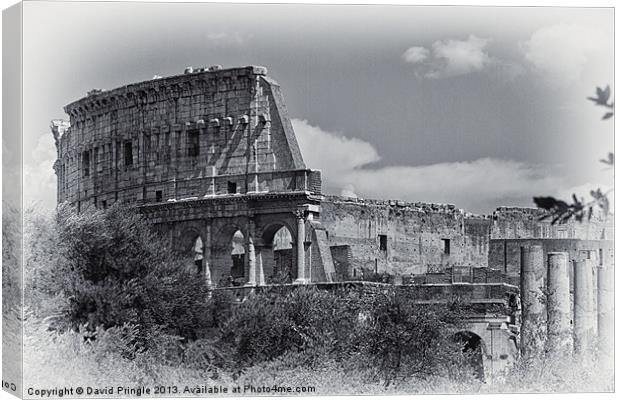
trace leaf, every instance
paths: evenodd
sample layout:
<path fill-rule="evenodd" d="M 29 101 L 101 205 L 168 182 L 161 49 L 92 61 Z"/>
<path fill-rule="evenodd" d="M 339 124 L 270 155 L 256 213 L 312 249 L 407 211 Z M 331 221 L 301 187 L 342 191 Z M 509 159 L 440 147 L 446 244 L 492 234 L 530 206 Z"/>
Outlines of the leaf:
<path fill-rule="evenodd" d="M 604 90 L 603 90 L 598 87 L 597 88 L 597 95 L 600 100 L 603 101 L 603 104 L 606 104 L 609 99 L 610 95 L 610 87 L 608 84 Z"/>
<path fill-rule="evenodd" d="M 614 153 L 608 153 L 607 158 L 608 159 L 601 159 L 600 161 L 605 164 L 607 164 L 613 166 L 614 164 L 615 158 Z"/>
<path fill-rule="evenodd" d="M 608 119 L 614 116 L 614 112 L 609 112 L 605 114 L 602 118 L 604 120 Z"/>
<path fill-rule="evenodd" d="M 608 103 L 611 94 L 611 90 L 609 85 L 607 85 L 604 90 L 599 87 L 596 88 L 596 97 L 587 97 L 587 99 L 592 101 L 597 105 L 608 107 L 613 109 L 613 103 L 609 104 Z"/>
<path fill-rule="evenodd" d="M 537 207 L 547 210 L 551 210 L 557 206 L 558 200 L 557 200 L 553 197 L 534 197 L 534 203 L 535 203 Z"/>

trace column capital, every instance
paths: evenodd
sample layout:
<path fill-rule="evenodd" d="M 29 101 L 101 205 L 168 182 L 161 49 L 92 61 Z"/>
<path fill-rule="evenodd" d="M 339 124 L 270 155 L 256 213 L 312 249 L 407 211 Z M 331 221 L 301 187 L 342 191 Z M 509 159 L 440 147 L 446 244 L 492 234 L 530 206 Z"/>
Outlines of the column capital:
<path fill-rule="evenodd" d="M 298 220 L 301 219 L 301 220 L 305 219 L 306 211 L 302 209 L 297 209 L 292 212 Z"/>

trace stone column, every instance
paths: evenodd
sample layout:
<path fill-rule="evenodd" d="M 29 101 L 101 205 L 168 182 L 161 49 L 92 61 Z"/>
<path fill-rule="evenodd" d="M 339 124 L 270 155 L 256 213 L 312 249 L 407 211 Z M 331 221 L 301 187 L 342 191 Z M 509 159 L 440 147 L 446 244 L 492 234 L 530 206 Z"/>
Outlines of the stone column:
<path fill-rule="evenodd" d="M 212 287 L 213 285 L 213 283 L 211 275 L 209 259 L 207 258 L 204 259 L 205 276 L 205 280 L 208 287 Z"/>
<path fill-rule="evenodd" d="M 599 349 L 601 355 L 611 355 L 610 359 L 613 361 L 614 347 L 614 270 L 612 265 L 605 263 L 599 267 L 598 274 L 597 308 Z"/>
<path fill-rule="evenodd" d="M 257 278 L 256 276 L 257 285 L 262 286 L 266 285 L 265 284 L 265 280 L 263 264 L 263 256 L 262 251 L 263 247 L 261 246 L 256 246 L 256 266 L 257 272 L 256 270 Z"/>
<path fill-rule="evenodd" d="M 212 247 L 211 226 L 211 221 L 206 220 L 206 234 L 204 248 L 204 260 L 205 276 L 206 282 L 209 287 L 213 286 L 213 282 L 211 272 Z"/>
<path fill-rule="evenodd" d="M 253 178 L 252 186 L 253 186 L 252 190 L 255 192 L 259 192 L 260 190 L 258 172 L 259 174 L 259 168 L 257 144 L 257 139 L 255 139 L 253 143 L 252 150 L 253 157 L 254 161 L 253 166 L 253 171 L 252 171 L 254 174 L 252 180 Z"/>
<path fill-rule="evenodd" d="M 245 286 L 256 286 L 256 254 L 253 239 L 249 234 L 247 242 L 248 267 L 248 278 Z"/>
<path fill-rule="evenodd" d="M 593 323 L 592 339 L 595 340 L 598 336 L 598 322 L 597 318 L 598 312 L 597 296 L 598 290 L 598 275 L 599 265 L 593 260 L 591 264 L 592 276 L 592 325 Z"/>
<path fill-rule="evenodd" d="M 593 298 L 592 275 L 592 264 L 586 260 L 573 261 L 574 273 L 574 343 L 576 352 L 582 352 L 586 350 L 593 338 L 594 325 L 593 312 Z"/>
<path fill-rule="evenodd" d="M 521 247 L 521 293 L 522 315 L 521 334 L 520 345 L 521 355 L 525 357 L 535 357 L 539 355 L 543 352 L 546 339 L 546 314 L 545 299 L 543 291 L 544 287 L 544 274 L 545 270 L 543 248 L 540 244 L 531 246 Z"/>
<path fill-rule="evenodd" d="M 573 346 L 572 339 L 569 282 L 568 259 L 568 254 L 564 252 L 550 252 L 548 255 L 548 276 L 547 289 L 548 295 L 547 299 L 548 321 L 547 327 L 548 331 L 548 349 L 553 352 L 570 352 Z"/>
<path fill-rule="evenodd" d="M 305 275 L 305 216 L 303 210 L 297 210 L 295 213 L 297 220 L 297 278 L 293 283 L 299 284 L 303 284 L 307 283 L 307 279 Z"/>

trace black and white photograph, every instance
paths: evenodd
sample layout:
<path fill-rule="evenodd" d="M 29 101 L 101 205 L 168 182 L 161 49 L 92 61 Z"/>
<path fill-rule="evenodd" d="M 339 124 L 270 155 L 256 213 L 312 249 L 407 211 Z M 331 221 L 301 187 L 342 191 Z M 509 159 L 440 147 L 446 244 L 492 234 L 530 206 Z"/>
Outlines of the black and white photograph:
<path fill-rule="evenodd" d="M 614 393 L 614 230 L 615 18 L 613 5 L 531 6 L 411 4 L 353 4 L 27 0 L 2 6 L 2 390 L 26 399 L 82 398 L 201 397 L 559 393 Z"/>

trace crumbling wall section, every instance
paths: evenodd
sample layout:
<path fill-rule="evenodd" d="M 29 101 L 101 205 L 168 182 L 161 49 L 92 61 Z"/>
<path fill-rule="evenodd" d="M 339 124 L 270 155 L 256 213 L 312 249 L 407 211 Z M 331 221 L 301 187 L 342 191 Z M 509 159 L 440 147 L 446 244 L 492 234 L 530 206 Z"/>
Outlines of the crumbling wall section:
<path fill-rule="evenodd" d="M 614 240 L 612 219 L 608 220 L 595 215 L 590 221 L 577 222 L 573 219 L 565 223 L 552 224 L 552 218 L 541 219 L 548 214 L 544 210 L 535 208 L 515 207 L 501 207 L 492 213 L 491 239 L 527 239 L 531 238 L 544 239 L 571 239 L 594 240 Z"/>
<path fill-rule="evenodd" d="M 560 252 L 567 253 L 569 261 L 576 260 L 590 260 L 597 265 L 613 265 L 614 252 L 613 241 L 607 240 L 554 239 L 492 239 L 490 242 L 489 259 L 488 264 L 490 268 L 501 270 L 509 276 L 519 276 L 520 272 L 520 249 L 527 246 L 542 245 L 545 260 L 548 252 Z"/>
<path fill-rule="evenodd" d="M 312 246 L 311 263 L 311 282 L 333 282 L 337 277 L 336 271 L 329 246 L 326 232 L 320 224 L 315 223 L 312 228 L 311 235 Z"/>
<path fill-rule="evenodd" d="M 491 219 L 487 217 L 469 215 L 465 218 L 464 247 L 465 248 L 463 264 L 481 267 L 486 267 L 488 261 L 489 243 L 491 224 Z"/>
<path fill-rule="evenodd" d="M 355 276 L 363 270 L 381 273 L 385 272 L 396 275 L 410 275 L 442 270 L 449 266 L 458 265 L 472 265 L 485 266 L 487 259 L 485 251 L 488 247 L 488 220 L 484 218 L 468 217 L 460 210 L 451 205 L 420 203 L 411 203 L 387 200 L 383 201 L 357 199 L 335 196 L 326 196 L 321 205 L 321 221 L 328 233 L 330 246 L 338 247 L 347 246 L 350 253 L 347 257 L 351 265 L 347 267 L 343 266 L 341 257 L 335 256 L 335 262 L 344 273 Z"/>

